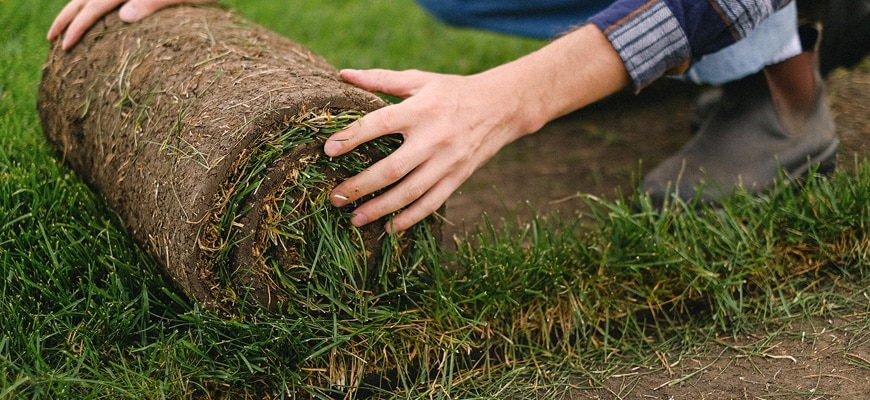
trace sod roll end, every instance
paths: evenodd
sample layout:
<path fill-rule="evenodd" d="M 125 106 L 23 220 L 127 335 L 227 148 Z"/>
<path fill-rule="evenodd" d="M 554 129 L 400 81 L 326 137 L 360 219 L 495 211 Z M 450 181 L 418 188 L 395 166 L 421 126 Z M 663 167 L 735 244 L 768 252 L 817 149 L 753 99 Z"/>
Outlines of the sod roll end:
<path fill-rule="evenodd" d="M 181 6 L 164 9 L 138 23 L 124 24 L 114 12 L 97 23 L 72 50 L 64 52 L 56 42 L 45 65 L 39 91 L 38 109 L 46 137 L 56 147 L 60 158 L 108 202 L 121 218 L 132 236 L 158 260 L 164 270 L 185 293 L 208 309 L 231 309 L 251 301 L 270 307 L 311 307 L 304 292 L 312 279 L 317 279 L 317 269 L 330 264 L 351 274 L 364 275 L 387 257 L 398 257 L 397 253 L 382 255 L 384 220 L 356 229 L 349 224 L 348 211 L 329 206 L 328 192 L 336 183 L 360 171 L 400 145 L 397 138 L 389 137 L 370 143 L 345 156 L 330 159 L 321 151 L 324 139 L 365 113 L 385 105 L 378 97 L 342 81 L 330 63 L 300 45 L 256 25 L 227 10 L 214 7 Z M 401 250 L 408 239 L 400 235 L 390 248 Z"/>

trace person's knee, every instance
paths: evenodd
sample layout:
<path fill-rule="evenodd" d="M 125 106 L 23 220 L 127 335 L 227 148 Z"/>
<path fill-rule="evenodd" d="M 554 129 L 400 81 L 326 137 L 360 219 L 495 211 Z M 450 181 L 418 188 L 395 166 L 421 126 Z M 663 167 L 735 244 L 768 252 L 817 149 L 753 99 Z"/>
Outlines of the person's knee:
<path fill-rule="evenodd" d="M 610 4 L 610 0 L 545 0 L 523 1 L 488 0 L 415 0 L 419 5 L 430 14 L 444 23 L 455 26 L 468 27 L 516 35 L 546 39 L 551 38 L 584 21 Z"/>
<path fill-rule="evenodd" d="M 448 25 L 478 29 L 516 35 L 545 38 L 551 36 L 553 32 L 552 21 L 548 20 L 546 13 L 542 14 L 532 5 L 521 2 L 517 3 L 500 0 L 415 0 L 419 5 L 431 15 L 440 21 Z"/>
<path fill-rule="evenodd" d="M 468 8 L 463 6 L 463 2 L 454 2 L 442 0 L 416 0 L 419 6 L 443 23 L 450 25 L 464 26 L 468 24 L 470 14 Z"/>

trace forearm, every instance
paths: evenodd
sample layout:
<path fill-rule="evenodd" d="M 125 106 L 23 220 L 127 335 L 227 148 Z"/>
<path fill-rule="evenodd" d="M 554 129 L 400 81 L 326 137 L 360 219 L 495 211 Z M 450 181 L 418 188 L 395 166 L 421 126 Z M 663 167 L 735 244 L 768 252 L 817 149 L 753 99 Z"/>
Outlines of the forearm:
<path fill-rule="evenodd" d="M 510 87 L 520 104 L 516 121 L 524 133 L 534 133 L 547 122 L 597 101 L 621 89 L 630 83 L 630 78 L 619 56 L 602 32 L 593 25 L 586 25 L 565 35 L 537 51 L 511 62 L 482 73 L 480 78 L 485 78 L 497 85 Z"/>

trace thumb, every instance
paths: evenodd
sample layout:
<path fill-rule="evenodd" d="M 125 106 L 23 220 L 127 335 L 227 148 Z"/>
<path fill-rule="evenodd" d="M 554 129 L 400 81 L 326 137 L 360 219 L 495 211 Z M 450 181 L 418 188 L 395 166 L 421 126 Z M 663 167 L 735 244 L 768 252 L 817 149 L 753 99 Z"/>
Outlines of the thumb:
<path fill-rule="evenodd" d="M 119 11 L 120 19 L 126 22 L 134 22 L 150 15 L 162 8 L 183 3 L 212 3 L 218 0 L 131 0 L 123 5 Z"/>
<path fill-rule="evenodd" d="M 407 98 L 416 94 L 423 85 L 428 82 L 435 74 L 416 70 L 398 71 L 379 69 L 361 70 L 345 69 L 340 71 L 341 77 L 346 81 L 369 91 L 378 92 L 403 98 Z"/>

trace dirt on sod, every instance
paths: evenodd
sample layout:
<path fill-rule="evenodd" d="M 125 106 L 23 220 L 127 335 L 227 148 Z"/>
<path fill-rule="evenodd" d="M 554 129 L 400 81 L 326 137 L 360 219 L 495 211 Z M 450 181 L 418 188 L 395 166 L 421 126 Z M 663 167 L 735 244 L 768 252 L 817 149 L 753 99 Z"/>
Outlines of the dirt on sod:
<path fill-rule="evenodd" d="M 302 266 L 305 248 L 326 240 L 352 247 L 353 263 L 372 266 L 380 253 L 384 222 L 373 223 L 357 231 L 349 227 L 347 212 L 328 206 L 328 191 L 339 181 L 354 174 L 399 145 L 395 139 L 387 139 L 332 160 L 321 152 L 324 139 L 359 116 L 384 104 L 378 97 L 343 82 L 334 67 L 305 48 L 220 8 L 186 6 L 167 9 L 138 24 L 124 24 L 115 13 L 98 22 L 72 51 L 62 51 L 56 42 L 43 71 L 38 107 L 46 136 L 58 148 L 59 156 L 119 214 L 132 236 L 149 250 L 183 291 L 206 307 L 230 309 L 249 298 L 273 308 L 294 302 L 288 294 L 298 280 L 310 278 Z M 342 225 L 325 232 L 316 222 L 324 217 Z"/>

